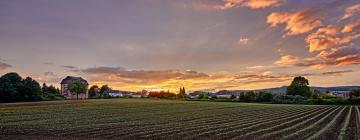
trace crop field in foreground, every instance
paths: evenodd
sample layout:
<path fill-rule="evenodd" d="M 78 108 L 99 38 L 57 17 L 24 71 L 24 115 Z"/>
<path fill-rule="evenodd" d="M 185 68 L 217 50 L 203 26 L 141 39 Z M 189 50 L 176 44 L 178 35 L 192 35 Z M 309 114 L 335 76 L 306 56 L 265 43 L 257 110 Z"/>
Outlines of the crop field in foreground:
<path fill-rule="evenodd" d="M 326 106 L 294 105 L 258 104 L 246 103 L 212 102 L 199 102 L 146 99 L 107 99 L 105 100 L 62 101 L 26 103 L 0 104 L 0 139 L 65 139 L 69 138 L 82 139 L 197 139 L 272 139 L 276 140 L 287 139 L 342 139 L 347 140 L 359 138 L 359 106 Z"/>

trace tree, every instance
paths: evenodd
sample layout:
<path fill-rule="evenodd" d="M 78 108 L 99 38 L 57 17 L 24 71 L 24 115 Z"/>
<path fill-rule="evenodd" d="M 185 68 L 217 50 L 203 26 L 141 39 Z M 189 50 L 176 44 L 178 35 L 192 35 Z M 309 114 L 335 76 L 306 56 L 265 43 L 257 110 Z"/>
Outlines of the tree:
<path fill-rule="evenodd" d="M 22 85 L 18 88 L 19 92 L 21 95 L 20 99 L 27 101 L 31 101 L 40 100 L 42 99 L 42 93 L 40 85 L 38 82 L 29 77 L 26 77 L 26 78 L 22 80 Z"/>
<path fill-rule="evenodd" d="M 185 88 L 183 87 L 181 88 L 180 86 L 180 90 L 178 96 L 179 98 L 183 98 L 186 97 Z"/>
<path fill-rule="evenodd" d="M 111 89 L 108 85 L 103 85 L 100 89 L 100 96 L 104 96 L 104 95 L 109 93 Z"/>
<path fill-rule="evenodd" d="M 0 77 L 0 101 L 3 102 L 15 101 L 19 99 L 20 97 L 19 88 L 22 84 L 22 78 L 16 73 L 11 72 L 13 73 L 8 73 Z"/>
<path fill-rule="evenodd" d="M 256 94 L 252 91 L 250 91 L 246 93 L 245 92 L 244 101 L 248 102 L 252 102 L 256 100 Z"/>
<path fill-rule="evenodd" d="M 308 80 L 306 78 L 299 76 L 300 77 L 295 77 L 292 82 L 287 88 L 286 94 L 289 95 L 298 95 L 308 97 L 310 97 L 312 93 L 311 93 Z"/>
<path fill-rule="evenodd" d="M 269 92 L 261 92 L 257 93 L 257 96 L 256 101 L 261 102 L 268 102 L 272 100 L 273 98 L 273 94 Z"/>
<path fill-rule="evenodd" d="M 50 85 L 47 90 L 48 90 L 48 93 L 51 94 L 55 95 L 56 96 L 60 96 L 60 90 L 56 88 L 52 85 Z"/>
<path fill-rule="evenodd" d="M 98 86 L 96 85 L 94 85 L 90 87 L 88 93 L 89 93 L 89 97 L 93 97 L 97 96 L 98 92 L 97 94 L 98 90 Z"/>
<path fill-rule="evenodd" d="M 204 94 L 199 94 L 198 97 L 198 99 L 203 99 L 204 98 Z"/>
<path fill-rule="evenodd" d="M 243 92 L 241 92 L 239 97 L 239 101 L 245 101 L 245 93 Z"/>
<path fill-rule="evenodd" d="M 77 96 L 77 101 L 78 99 L 78 95 L 82 93 L 86 93 L 87 89 L 87 85 L 85 85 L 82 81 L 78 80 L 76 80 L 72 81 L 69 85 L 69 91 L 76 94 Z"/>
<path fill-rule="evenodd" d="M 360 96 L 360 89 L 353 89 L 355 90 L 351 90 L 349 93 L 350 99 L 353 99 L 354 97 L 357 98 Z"/>
<path fill-rule="evenodd" d="M 42 88 L 42 92 L 44 95 L 48 94 L 48 85 L 47 87 L 46 83 L 43 83 L 42 87 L 41 90 Z"/>

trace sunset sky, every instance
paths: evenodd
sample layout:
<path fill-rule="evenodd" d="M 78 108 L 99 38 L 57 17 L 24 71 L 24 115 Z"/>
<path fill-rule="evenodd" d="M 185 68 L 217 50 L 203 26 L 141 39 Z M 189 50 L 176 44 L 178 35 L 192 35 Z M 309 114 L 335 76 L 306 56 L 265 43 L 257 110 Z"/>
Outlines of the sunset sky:
<path fill-rule="evenodd" d="M 186 90 L 213 89 L 253 89 L 273 87 L 288 85 L 294 76 L 302 75 L 309 79 L 311 86 L 360 85 L 360 2 L 356 0 L 0 0 L 0 75 L 10 72 L 18 72 L 22 77 L 30 76 L 39 81 L 58 86 L 61 79 L 68 75 L 75 76 L 80 76 L 88 80 L 90 84 L 107 84 L 115 89 L 136 91 L 144 89 L 169 89 L 176 92 L 180 86 L 185 86 Z"/>

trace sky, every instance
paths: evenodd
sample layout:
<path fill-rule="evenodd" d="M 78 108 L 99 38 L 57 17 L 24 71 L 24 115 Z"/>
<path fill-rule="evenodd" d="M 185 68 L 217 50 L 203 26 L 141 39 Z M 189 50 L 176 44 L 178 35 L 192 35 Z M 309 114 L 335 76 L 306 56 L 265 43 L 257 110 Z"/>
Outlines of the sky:
<path fill-rule="evenodd" d="M 45 82 L 59 87 L 61 79 L 67 76 L 80 76 L 87 80 L 92 85 L 100 85 L 107 84 L 114 89 L 136 91 L 145 90 L 170 90 L 174 92 L 183 86 L 188 90 L 258 89 L 288 85 L 295 76 L 305 76 L 309 81 L 311 86 L 360 85 L 360 30 L 360 2 L 355 0 L 173 0 L 56 0 L 0 0 L 0 75 L 10 72 L 16 72 L 25 77 L 30 76 L 41 83 Z"/>

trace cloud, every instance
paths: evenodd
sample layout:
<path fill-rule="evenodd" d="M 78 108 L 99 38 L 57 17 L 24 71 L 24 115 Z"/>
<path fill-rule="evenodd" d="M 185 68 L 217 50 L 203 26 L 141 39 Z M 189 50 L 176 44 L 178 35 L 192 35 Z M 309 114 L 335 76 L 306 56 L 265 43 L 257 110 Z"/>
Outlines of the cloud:
<path fill-rule="evenodd" d="M 346 73 L 355 72 L 352 70 L 342 70 L 340 71 L 331 71 L 320 73 L 323 75 L 340 75 L 344 73 Z"/>
<path fill-rule="evenodd" d="M 255 65 L 257 66 L 253 66 L 245 67 L 248 69 L 261 70 L 273 68 L 275 67 L 271 65 Z"/>
<path fill-rule="evenodd" d="M 320 59 L 323 64 L 326 65 L 334 65 L 338 66 L 353 65 L 360 64 L 360 49 L 347 46 L 342 46 L 344 47 L 333 48 L 329 50 L 320 52 L 316 57 L 316 58 Z"/>
<path fill-rule="evenodd" d="M 249 43 L 250 39 L 246 37 L 241 37 L 238 42 L 239 45 L 247 45 Z"/>
<path fill-rule="evenodd" d="M 204 73 L 200 73 L 195 71 L 189 70 L 181 72 L 180 71 L 170 70 L 128 70 L 124 68 L 118 67 L 96 67 L 92 68 L 89 68 L 81 70 L 84 73 L 88 75 L 94 80 L 116 81 L 130 82 L 133 83 L 153 83 L 162 82 L 168 80 L 185 80 L 190 79 L 205 78 L 205 79 L 210 77 L 210 76 Z"/>
<path fill-rule="evenodd" d="M 189 90 L 198 90 L 206 88 L 225 89 L 251 89 L 262 88 L 265 86 L 276 86 L 280 84 L 288 84 L 292 80 L 294 76 L 337 76 L 346 73 L 352 72 L 351 70 L 331 71 L 327 71 L 319 73 L 307 73 L 303 74 L 293 73 L 275 73 L 272 71 L 249 71 L 233 74 L 229 73 L 225 74 L 209 74 L 192 70 L 178 71 L 180 70 L 130 70 L 120 67 L 91 67 L 93 68 L 82 69 L 81 71 L 91 84 L 96 84 L 100 85 L 104 84 L 108 84 L 115 89 L 138 91 L 145 89 L 169 89 L 174 92 L 176 92 L 180 86 L 185 86 Z"/>
<path fill-rule="evenodd" d="M 271 27 L 274 27 L 280 24 L 284 24 L 286 25 L 285 30 L 286 31 L 286 35 L 296 35 L 309 32 L 310 31 L 317 27 L 321 26 L 322 25 L 321 20 L 322 16 L 320 15 L 318 11 L 309 9 L 307 10 L 301 10 L 293 12 L 274 12 L 267 16 L 267 23 L 271 25 Z"/>
<path fill-rule="evenodd" d="M 69 69 L 77 69 L 77 67 L 76 66 L 65 65 L 61 66 L 61 67 Z"/>
<path fill-rule="evenodd" d="M 54 63 L 52 62 L 45 62 L 42 64 L 49 65 L 54 65 Z"/>
<path fill-rule="evenodd" d="M 53 85 L 57 87 L 59 86 L 59 84 L 64 77 L 60 76 L 59 76 L 53 72 L 49 71 L 43 73 L 38 75 L 39 74 L 31 75 L 32 78 L 36 80 L 40 83 L 45 83 L 49 85 Z"/>
<path fill-rule="evenodd" d="M 306 43 L 308 43 L 309 51 L 310 52 L 319 51 L 327 49 L 332 47 L 332 46 L 340 44 L 345 43 L 343 39 L 342 41 L 342 38 L 334 36 L 339 32 L 339 28 L 335 26 L 330 25 L 325 27 L 320 28 L 315 32 L 308 35 L 305 39 Z"/>
<path fill-rule="evenodd" d="M 225 10 L 237 7 L 245 7 L 253 9 L 259 9 L 264 8 L 277 6 L 281 4 L 283 0 L 224 0 L 224 4 L 222 5 L 218 5 L 215 7 L 216 9 Z"/>
<path fill-rule="evenodd" d="M 340 20 L 342 20 L 350 18 L 355 15 L 357 15 L 360 11 L 360 3 L 356 3 L 358 4 L 355 4 L 346 8 L 345 11 L 345 13 Z"/>
<path fill-rule="evenodd" d="M 55 76 L 57 75 L 52 72 L 44 72 L 44 75 L 47 76 Z"/>
<path fill-rule="evenodd" d="M 290 55 L 287 55 L 281 56 L 279 60 L 275 61 L 274 65 L 275 64 L 279 66 L 286 67 L 292 66 L 305 67 L 309 66 L 315 68 L 319 69 L 328 66 L 340 66 L 355 65 L 359 65 L 360 63 L 360 48 L 358 48 L 347 46 L 341 46 L 343 47 L 338 47 L 320 51 L 315 57 L 303 58 L 302 59 L 298 57 Z"/>
<path fill-rule="evenodd" d="M 358 31 L 360 27 L 360 19 L 359 22 L 355 22 L 347 24 L 343 27 L 342 32 L 343 33 L 350 33 L 354 31 Z"/>
<path fill-rule="evenodd" d="M 275 61 L 274 64 L 276 64 L 276 65 L 284 67 L 298 65 L 300 63 L 300 59 L 298 57 L 291 55 L 283 55 L 285 56 L 281 56 L 279 60 Z"/>
<path fill-rule="evenodd" d="M 12 65 L 2 62 L 0 62 L 0 71 L 2 71 L 8 68 L 12 67 Z"/>

